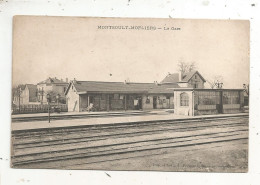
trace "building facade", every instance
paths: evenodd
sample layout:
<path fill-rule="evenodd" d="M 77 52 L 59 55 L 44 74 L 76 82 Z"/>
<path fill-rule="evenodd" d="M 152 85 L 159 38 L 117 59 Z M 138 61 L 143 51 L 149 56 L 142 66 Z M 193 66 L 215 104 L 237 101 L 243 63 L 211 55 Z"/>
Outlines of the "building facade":
<path fill-rule="evenodd" d="M 165 109 L 174 109 L 174 114 L 192 116 L 210 114 L 235 113 L 243 112 L 244 102 L 243 89 L 204 89 L 204 84 L 206 81 L 198 71 L 192 71 L 184 75 L 176 73 L 170 74 L 163 79 L 161 83 L 153 82 L 155 83 L 138 83 L 108 82 L 86 81 L 71 81 L 65 93 L 68 105 L 68 111 L 78 111 L 76 112 L 88 111 L 91 105 L 93 106 L 92 110 L 95 111 L 131 110 L 142 110 Z"/>
<path fill-rule="evenodd" d="M 68 111 L 87 111 L 90 104 L 93 104 L 93 109 L 97 111 L 127 110 L 140 110 L 163 109 L 169 109 L 174 107 L 173 96 L 173 92 L 172 88 L 178 87 L 178 84 L 169 84 L 147 83 L 134 83 L 112 82 L 106 82 L 84 81 L 71 81 L 66 92 L 66 96 L 68 105 Z"/>
<path fill-rule="evenodd" d="M 180 87 L 185 88 L 185 87 L 190 88 L 198 88 L 202 89 L 204 88 L 204 84 L 206 81 L 198 71 L 191 71 L 189 72 L 184 74 L 180 73 L 177 73 L 169 74 L 162 80 L 161 84 L 168 84 L 175 83 L 179 85 Z"/>
<path fill-rule="evenodd" d="M 65 92 L 69 83 L 68 84 L 68 80 L 64 81 L 56 78 L 57 77 L 53 78 L 50 77 L 45 80 L 37 84 L 37 92 L 38 101 L 42 103 L 42 104 L 46 104 L 47 102 L 47 96 L 45 95 L 50 94 L 52 97 L 52 101 L 55 101 L 55 96 L 59 94 L 62 101 L 63 98 L 65 102 Z"/>
<path fill-rule="evenodd" d="M 36 104 L 38 103 L 37 96 L 37 86 L 32 84 L 27 84 L 20 86 L 14 94 L 13 101 L 14 104 L 17 105 L 21 105 Z"/>

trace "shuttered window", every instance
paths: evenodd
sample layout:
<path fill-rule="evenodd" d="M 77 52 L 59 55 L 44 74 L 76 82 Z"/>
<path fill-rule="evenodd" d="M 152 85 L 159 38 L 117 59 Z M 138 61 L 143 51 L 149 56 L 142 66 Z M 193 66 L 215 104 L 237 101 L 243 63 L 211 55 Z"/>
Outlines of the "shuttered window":
<path fill-rule="evenodd" d="M 180 105 L 183 106 L 189 106 L 189 97 L 187 93 L 181 93 L 180 96 Z"/>

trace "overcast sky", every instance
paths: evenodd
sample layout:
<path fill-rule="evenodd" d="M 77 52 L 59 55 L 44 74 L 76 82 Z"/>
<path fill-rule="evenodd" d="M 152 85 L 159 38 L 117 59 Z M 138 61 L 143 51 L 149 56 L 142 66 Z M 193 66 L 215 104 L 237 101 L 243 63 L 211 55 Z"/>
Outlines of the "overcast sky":
<path fill-rule="evenodd" d="M 29 83 L 35 84 L 49 77 L 65 78 L 90 81 L 123 81 L 128 78 L 132 82 L 150 82 L 157 81 L 159 82 L 169 73 L 177 72 L 177 64 L 180 59 L 186 62 L 196 62 L 198 70 L 206 80 L 210 79 L 217 75 L 224 76 L 224 88 L 242 88 L 242 83 L 249 83 L 249 21 L 243 21 L 191 20 L 159 19 L 120 19 L 98 18 L 94 19 L 86 18 L 56 17 L 33 17 L 23 16 L 14 18 L 13 59 L 13 85 Z M 154 26 L 161 29 L 154 30 L 118 29 L 98 29 L 98 26 Z M 163 27 L 176 28 L 180 28 L 180 30 L 164 30 Z"/>

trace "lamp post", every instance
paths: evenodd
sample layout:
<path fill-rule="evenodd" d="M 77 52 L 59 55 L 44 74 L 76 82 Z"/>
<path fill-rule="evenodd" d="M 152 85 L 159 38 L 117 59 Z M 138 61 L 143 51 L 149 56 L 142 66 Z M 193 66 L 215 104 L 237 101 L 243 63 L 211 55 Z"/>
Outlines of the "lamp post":
<path fill-rule="evenodd" d="M 47 94 L 47 98 L 48 108 L 48 120 L 50 124 L 50 94 Z"/>

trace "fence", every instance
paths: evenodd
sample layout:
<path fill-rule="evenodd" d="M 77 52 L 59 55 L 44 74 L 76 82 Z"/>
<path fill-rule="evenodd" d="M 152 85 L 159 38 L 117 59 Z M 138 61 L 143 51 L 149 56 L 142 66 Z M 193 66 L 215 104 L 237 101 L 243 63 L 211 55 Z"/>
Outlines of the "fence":
<path fill-rule="evenodd" d="M 41 105 L 35 105 L 31 104 L 29 105 L 22 105 L 15 107 L 13 107 L 12 114 L 18 114 L 35 113 L 47 113 L 48 111 L 48 106 L 47 104 Z M 51 103 L 50 106 L 50 111 L 53 112 L 58 108 L 60 112 L 68 112 L 68 108 L 67 104 L 62 104 L 56 105 L 58 104 Z"/>

